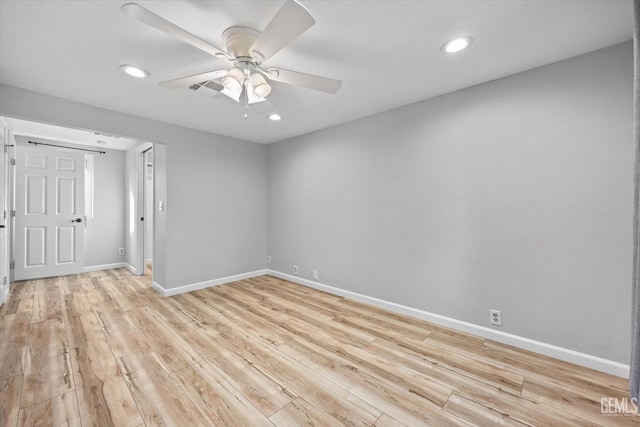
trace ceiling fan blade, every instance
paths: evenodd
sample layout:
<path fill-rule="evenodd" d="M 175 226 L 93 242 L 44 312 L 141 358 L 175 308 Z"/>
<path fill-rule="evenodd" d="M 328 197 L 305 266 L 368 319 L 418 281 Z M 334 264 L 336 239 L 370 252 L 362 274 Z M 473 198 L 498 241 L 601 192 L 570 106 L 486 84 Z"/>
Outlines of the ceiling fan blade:
<path fill-rule="evenodd" d="M 135 3 L 127 3 L 120 7 L 122 13 L 167 34 L 177 38 L 182 41 L 210 54 L 222 59 L 230 59 L 229 55 L 225 52 L 172 23 L 143 7 Z"/>
<path fill-rule="evenodd" d="M 281 8 L 267 25 L 249 50 L 250 54 L 259 62 L 264 62 L 315 24 L 316 21 L 307 9 L 295 0 L 287 0 Z"/>
<path fill-rule="evenodd" d="M 342 84 L 342 80 L 340 80 L 314 75 L 277 68 L 269 68 L 267 70 L 269 79 L 279 82 L 299 86 L 324 92 L 334 94 L 339 90 Z"/>
<path fill-rule="evenodd" d="M 216 79 L 223 77 L 228 74 L 228 70 L 215 70 L 217 71 L 212 71 L 195 75 L 180 78 L 159 83 L 160 86 L 171 89 L 187 88 L 194 84 Z"/>

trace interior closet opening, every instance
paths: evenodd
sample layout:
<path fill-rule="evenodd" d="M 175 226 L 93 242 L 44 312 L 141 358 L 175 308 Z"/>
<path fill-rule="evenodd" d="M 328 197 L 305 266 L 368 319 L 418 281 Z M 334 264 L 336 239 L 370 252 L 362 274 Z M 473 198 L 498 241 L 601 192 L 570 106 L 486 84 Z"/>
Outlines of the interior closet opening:
<path fill-rule="evenodd" d="M 153 151 L 153 146 L 142 152 L 142 170 L 143 174 L 142 193 L 142 199 L 143 203 L 142 210 L 142 225 L 141 230 L 143 235 L 142 239 L 142 249 L 144 270 L 144 276 L 148 278 L 151 284 L 153 273 L 153 210 L 154 204 L 153 200 L 154 188 L 154 174 Z"/>

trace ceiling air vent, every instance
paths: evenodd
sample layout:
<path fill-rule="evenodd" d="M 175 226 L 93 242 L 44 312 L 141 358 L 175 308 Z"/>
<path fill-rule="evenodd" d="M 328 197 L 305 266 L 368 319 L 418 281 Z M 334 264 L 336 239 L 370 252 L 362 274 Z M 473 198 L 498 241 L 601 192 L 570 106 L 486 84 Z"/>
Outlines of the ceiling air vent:
<path fill-rule="evenodd" d="M 211 81 L 206 81 L 194 84 L 193 84 L 187 88 L 191 90 L 197 92 L 210 98 L 217 97 L 220 93 L 220 91 L 224 89 L 223 85 L 217 82 L 210 80 Z"/>
<path fill-rule="evenodd" d="M 205 82 L 200 82 L 202 83 L 197 83 L 190 86 L 189 87 L 190 90 L 197 91 Z"/>

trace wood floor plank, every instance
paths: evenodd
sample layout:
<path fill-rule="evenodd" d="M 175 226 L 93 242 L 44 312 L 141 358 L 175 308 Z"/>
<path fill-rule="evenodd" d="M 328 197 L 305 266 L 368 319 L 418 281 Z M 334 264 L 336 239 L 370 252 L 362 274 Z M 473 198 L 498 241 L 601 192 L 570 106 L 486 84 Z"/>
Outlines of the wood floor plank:
<path fill-rule="evenodd" d="M 22 281 L 20 282 L 12 283 L 10 286 L 10 292 L 7 301 L 0 308 L 0 316 L 4 316 L 19 313 L 25 311 L 31 313 L 33 309 L 33 300 L 35 293 L 35 281 Z"/>
<path fill-rule="evenodd" d="M 172 298 L 178 303 L 181 304 L 194 320 L 193 321 L 208 328 L 217 332 L 221 332 L 227 330 L 232 327 L 229 323 L 224 321 L 224 318 L 220 318 L 221 314 L 220 312 L 211 306 L 205 303 L 199 295 L 204 293 L 192 292 L 178 295 Z"/>
<path fill-rule="evenodd" d="M 33 323 L 60 317 L 62 316 L 62 294 L 60 290 L 52 279 L 45 279 L 45 283 L 41 286 L 36 287 L 33 300 L 32 321 Z"/>
<path fill-rule="evenodd" d="M 398 343 L 404 343 L 416 341 L 422 341 L 430 332 L 424 332 L 413 339 L 410 334 L 407 334 L 402 331 L 398 331 L 396 328 L 390 329 L 378 324 L 366 321 L 356 316 L 347 315 L 349 316 L 341 315 L 332 320 L 338 322 L 353 328 L 360 330 L 377 338 Z"/>
<path fill-rule="evenodd" d="M 134 427 L 143 422 L 142 418 L 121 373 L 120 368 L 115 359 L 109 355 L 99 358 L 92 358 L 88 357 L 89 352 L 78 352 L 75 361 L 74 380 L 80 415 L 83 425 L 107 427 L 129 426 Z"/>
<path fill-rule="evenodd" d="M 30 323 L 31 314 L 28 312 L 18 312 L 20 313 L 5 316 L 0 318 L 0 380 L 24 373 L 24 367 L 27 347 L 30 329 Z"/>
<path fill-rule="evenodd" d="M 82 275 L 71 275 L 59 278 L 58 285 L 63 296 L 76 294 L 84 290 L 82 284 Z"/>
<path fill-rule="evenodd" d="M 77 403 L 74 390 L 65 393 L 24 408 L 20 411 L 18 424 L 20 427 L 37 426 L 66 426 L 73 427 L 82 425 L 79 415 Z"/>
<path fill-rule="evenodd" d="M 443 409 L 447 413 L 472 425 L 482 426 L 485 425 L 500 425 L 518 427 L 522 427 L 531 426 L 531 424 L 527 424 L 512 418 L 507 414 L 498 411 L 492 408 L 488 407 L 466 398 L 454 392 L 449 399 Z"/>
<path fill-rule="evenodd" d="M 0 421 L 2 421 L 0 425 L 13 426 L 17 424 L 19 415 L 21 394 L 23 381 L 23 375 L 20 374 L 0 380 Z"/>
<path fill-rule="evenodd" d="M 182 389 L 171 374 L 165 368 L 156 354 L 150 351 L 123 356 L 120 360 L 123 374 L 140 412 L 147 426 L 180 426 L 184 425 L 195 426 L 205 426 L 209 424 L 190 398 L 186 397 Z"/>
<path fill-rule="evenodd" d="M 186 340 L 204 357 L 217 368 L 222 376 L 237 389 L 256 407 L 267 417 L 292 400 L 296 395 L 282 384 L 267 376 L 230 347 L 224 340 L 220 338 L 218 333 L 196 323 L 183 325 L 177 332 Z"/>
<path fill-rule="evenodd" d="M 472 343 L 478 346 L 482 345 L 485 340 L 481 337 L 440 326 L 427 321 L 389 311 L 382 308 L 373 306 L 357 301 L 345 298 L 342 298 L 335 302 L 337 305 L 342 307 L 347 310 L 352 310 L 358 313 L 363 313 L 364 315 L 393 323 L 397 322 L 401 325 L 408 325 L 418 328 L 416 329 L 432 332 L 441 332 L 452 337 L 457 337 L 459 342 L 468 345 Z"/>
<path fill-rule="evenodd" d="M 629 397 L 628 392 L 621 392 L 611 389 L 604 394 L 594 393 L 587 389 L 577 389 L 555 381 L 534 376 L 526 377 L 523 389 L 523 396 L 546 404 L 556 406 L 561 409 L 578 416 L 584 417 L 594 423 L 598 423 L 602 422 L 601 399 L 606 398 L 616 398 L 621 401 Z M 607 424 L 611 426 L 622 425 L 629 425 L 634 424 L 640 427 L 640 417 L 611 416 L 613 417 L 608 417 Z"/>
<path fill-rule="evenodd" d="M 63 321 L 60 317 L 49 320 L 33 323 L 30 328 L 30 334 L 25 363 L 25 375 L 22 396 L 21 407 L 31 406 L 36 403 L 67 392 L 73 390 L 72 372 L 68 345 Z"/>
<path fill-rule="evenodd" d="M 477 384 L 466 382 L 461 379 L 465 376 L 460 375 L 456 391 L 464 397 L 472 400 L 484 406 L 492 409 L 500 413 L 507 414 L 511 418 L 526 424 L 539 425 L 558 425 L 558 420 L 562 420 L 562 425 L 582 426 L 591 425 L 587 416 L 576 416 L 557 407 L 553 407 L 501 389 L 493 387 L 478 387 Z M 436 369 L 443 370 L 447 368 L 436 367 Z M 604 417 L 602 421 L 606 421 Z"/>
<path fill-rule="evenodd" d="M 610 394 L 614 388 L 625 393 L 628 389 L 628 380 L 576 365 L 556 359 L 488 340 L 482 346 L 481 351 L 484 356 L 488 356 L 496 362 L 522 372 L 526 376 L 535 375 L 558 380 L 578 388 L 591 389 L 594 393 Z"/>
<path fill-rule="evenodd" d="M 287 292 L 287 288 L 276 288 L 264 289 L 260 288 L 254 289 L 248 284 L 241 283 L 238 287 L 244 292 L 251 292 L 261 295 L 262 300 L 267 299 L 281 303 L 279 304 L 290 305 L 292 302 L 300 307 L 304 307 L 305 311 L 312 313 L 321 317 L 329 318 L 334 318 L 344 313 L 334 308 L 323 301 L 308 298 L 308 295 L 298 294 L 291 292 Z"/>
<path fill-rule="evenodd" d="M 71 363 L 68 351 L 46 358 L 42 357 L 38 354 L 30 347 L 27 352 L 24 381 L 21 402 L 21 407 L 30 406 L 41 401 L 63 394 L 74 389 Z"/>
<path fill-rule="evenodd" d="M 273 325 L 267 321 L 252 313 L 247 313 L 242 306 L 235 303 L 225 298 L 213 290 L 208 291 L 204 300 L 207 304 L 216 306 L 226 317 L 233 324 L 240 325 L 244 328 L 274 344 L 285 342 L 291 338 L 289 334 Z"/>
<path fill-rule="evenodd" d="M 104 280 L 101 282 L 105 290 L 117 304 L 121 307 L 123 311 L 128 311 L 136 307 L 134 302 L 136 293 L 128 288 L 127 289 L 126 282 L 122 282 L 117 278 L 114 280 Z"/>
<path fill-rule="evenodd" d="M 142 334 L 158 356 L 169 370 L 173 372 L 180 370 L 192 364 L 201 360 L 202 356 L 198 353 L 185 341 L 180 336 L 165 320 L 165 318 L 160 315 L 153 309 L 149 307 L 141 308 L 129 312 L 129 316 L 131 320 Z"/>
<path fill-rule="evenodd" d="M 294 330 L 300 333 L 306 330 L 322 331 L 324 334 L 328 334 L 334 339 L 347 344 L 362 347 L 368 344 L 374 340 L 376 336 L 337 322 L 327 321 L 327 322 L 319 320 L 309 315 L 302 313 L 298 313 L 286 322 L 280 325 L 281 328 L 290 331 Z"/>
<path fill-rule="evenodd" d="M 272 324 L 275 325 L 285 322 L 289 319 L 289 315 L 283 314 L 274 309 L 268 304 L 264 304 L 264 298 L 255 298 L 249 293 L 244 292 L 242 289 L 235 289 L 232 284 L 228 285 L 222 286 L 216 288 L 216 293 L 225 297 L 226 299 L 235 303 L 254 315 L 266 320 Z"/>
<path fill-rule="evenodd" d="M 157 294 L 147 289 L 145 292 L 141 292 L 136 295 L 136 307 L 141 308 L 151 307 L 163 320 L 166 323 L 170 325 L 177 325 L 197 320 L 190 316 L 185 309 L 178 304 L 171 298 L 163 298 L 159 299 Z"/>
<path fill-rule="evenodd" d="M 176 379 L 211 425 L 230 426 L 241 426 L 272 427 L 273 425 L 259 410 L 255 408 L 245 396 L 223 377 L 217 371 L 208 361 L 202 361 L 174 373 Z"/>
<path fill-rule="evenodd" d="M 120 314 L 124 314 L 125 312 L 120 305 L 105 289 L 100 286 L 100 282 L 92 278 L 91 285 L 93 289 L 86 291 L 87 298 L 93 307 L 100 307 L 104 311 L 109 311 Z"/>
<path fill-rule="evenodd" d="M 403 424 L 391 417 L 386 414 L 382 414 L 379 419 L 375 422 L 374 427 L 409 427 L 404 424 Z"/>
<path fill-rule="evenodd" d="M 405 369 L 404 374 L 412 376 L 412 380 L 394 373 L 401 370 L 401 366 L 391 366 L 393 373 L 381 366 L 373 366 L 381 361 L 372 357 L 367 360 L 357 358 L 350 354 L 343 358 L 332 350 L 323 348 L 317 345 L 297 340 L 293 340 L 279 347 L 280 349 L 305 365 L 314 367 L 315 371 L 348 390 L 352 394 L 384 412 L 395 417 L 409 425 L 452 425 L 451 421 L 440 414 L 442 407 L 451 393 L 451 389 L 416 376 Z M 360 350 L 355 346 L 344 353 Z"/>
<path fill-rule="evenodd" d="M 340 425 L 302 398 L 299 397 L 294 400 L 283 407 L 269 418 L 275 426 L 282 427 L 314 426 L 331 427 L 340 427 Z"/>
<path fill-rule="evenodd" d="M 262 340 L 258 337 L 244 336 L 232 331 L 221 334 L 223 338 L 236 348 L 249 360 L 270 376 L 285 384 L 298 395 L 307 397 L 313 401 L 315 406 L 340 424 L 347 426 L 370 426 L 379 417 L 380 413 L 377 409 L 351 395 L 344 389 L 325 379 L 308 368 L 283 354 L 275 352 L 273 348 L 257 344 Z"/>
<path fill-rule="evenodd" d="M 101 327 L 107 342 L 115 358 L 117 359 L 125 355 L 140 352 L 147 350 L 150 346 L 148 342 L 130 320 L 128 314 L 120 315 L 107 311 L 101 311 L 98 307 L 95 310 L 97 320 Z"/>
<path fill-rule="evenodd" d="M 402 349 L 430 361 L 450 367 L 451 369 L 471 376 L 481 381 L 514 391 L 520 393 L 524 379 L 522 375 L 495 365 L 479 357 L 474 357 L 453 347 L 443 344 L 438 344 L 425 340 L 424 342 L 402 343 L 397 344 Z"/>

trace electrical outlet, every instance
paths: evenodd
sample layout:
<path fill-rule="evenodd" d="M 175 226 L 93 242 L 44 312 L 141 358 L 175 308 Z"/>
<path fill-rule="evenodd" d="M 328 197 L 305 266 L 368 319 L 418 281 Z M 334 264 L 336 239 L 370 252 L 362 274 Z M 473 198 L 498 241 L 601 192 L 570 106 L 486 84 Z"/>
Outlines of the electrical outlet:
<path fill-rule="evenodd" d="M 293 268 L 293 273 L 297 275 L 299 274 L 299 269 L 298 265 L 294 265 Z"/>
<path fill-rule="evenodd" d="M 123 255 L 125 255 L 125 249 L 123 248 L 119 248 L 118 253 L 118 254 L 122 256 Z"/>
<path fill-rule="evenodd" d="M 318 270 L 316 269 L 314 269 L 312 273 L 312 276 L 314 280 L 318 280 L 319 278 Z"/>
<path fill-rule="evenodd" d="M 271 264 L 272 260 L 271 256 L 269 254 L 267 257 L 267 264 Z"/>
<path fill-rule="evenodd" d="M 498 326 L 502 326 L 501 311 L 499 310 L 495 310 L 491 309 L 490 312 L 490 324 Z"/>

